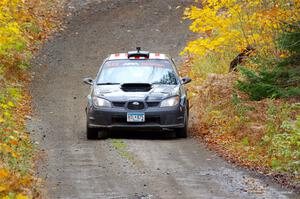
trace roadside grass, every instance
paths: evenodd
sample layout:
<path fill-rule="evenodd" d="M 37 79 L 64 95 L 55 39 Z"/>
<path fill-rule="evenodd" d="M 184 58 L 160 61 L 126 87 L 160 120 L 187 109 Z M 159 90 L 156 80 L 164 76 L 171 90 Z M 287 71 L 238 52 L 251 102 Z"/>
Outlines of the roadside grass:
<path fill-rule="evenodd" d="M 195 135 L 202 139 L 205 143 L 231 162 L 253 169 L 266 174 L 281 176 L 278 180 L 284 181 L 283 184 L 287 184 L 300 189 L 300 154 L 299 150 L 300 144 L 300 108 L 299 99 L 295 98 L 283 99 L 267 99 L 259 101 L 251 101 L 246 94 L 240 92 L 235 89 L 236 80 L 239 78 L 237 74 L 228 74 L 224 75 L 210 74 L 200 85 L 196 87 L 192 85 L 193 95 L 192 100 L 194 117 L 194 121 L 192 127 L 192 131 L 196 132 Z"/>
<path fill-rule="evenodd" d="M 12 0 L 10 1 L 1 1 L 0 4 L 0 67 L 0 198 L 7 198 L 11 199 L 16 198 L 41 198 L 39 187 L 41 180 L 35 177 L 35 161 L 37 148 L 32 142 L 25 126 L 26 118 L 30 118 L 31 112 L 31 97 L 29 93 L 29 86 L 31 78 L 30 74 L 26 69 L 30 67 L 30 59 L 44 41 L 48 38 L 50 34 L 58 29 L 60 23 L 63 1 L 53 0 L 30 0 L 26 1 L 18 0 Z"/>

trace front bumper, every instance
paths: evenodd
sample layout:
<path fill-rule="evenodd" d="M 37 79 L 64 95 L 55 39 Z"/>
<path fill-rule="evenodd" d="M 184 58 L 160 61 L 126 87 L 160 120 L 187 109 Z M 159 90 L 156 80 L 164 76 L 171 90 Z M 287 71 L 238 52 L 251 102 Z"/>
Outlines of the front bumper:
<path fill-rule="evenodd" d="M 135 111 L 124 108 L 98 108 L 91 106 L 87 108 L 87 123 L 89 128 L 117 129 L 122 128 L 132 129 L 155 130 L 173 129 L 178 128 L 183 128 L 185 123 L 184 120 L 184 115 L 185 109 L 179 105 L 175 107 L 168 107 L 160 108 L 162 107 L 149 108 L 142 110 Z M 145 122 L 137 123 L 127 122 L 127 113 L 132 112 L 136 113 L 139 112 L 145 113 Z"/>

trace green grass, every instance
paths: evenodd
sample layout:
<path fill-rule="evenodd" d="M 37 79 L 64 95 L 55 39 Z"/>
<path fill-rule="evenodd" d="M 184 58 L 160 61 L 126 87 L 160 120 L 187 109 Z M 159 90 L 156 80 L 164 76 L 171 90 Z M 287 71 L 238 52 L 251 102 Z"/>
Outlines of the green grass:
<path fill-rule="evenodd" d="M 134 163 L 135 161 L 134 155 L 126 150 L 128 148 L 128 144 L 126 143 L 122 140 L 116 139 L 112 139 L 110 142 L 111 144 L 116 150 L 121 157 L 126 159 L 129 160 L 129 161 Z"/>
<path fill-rule="evenodd" d="M 123 150 L 129 146 L 124 142 L 124 141 L 116 139 L 112 139 L 111 142 L 112 146 L 117 150 Z"/>

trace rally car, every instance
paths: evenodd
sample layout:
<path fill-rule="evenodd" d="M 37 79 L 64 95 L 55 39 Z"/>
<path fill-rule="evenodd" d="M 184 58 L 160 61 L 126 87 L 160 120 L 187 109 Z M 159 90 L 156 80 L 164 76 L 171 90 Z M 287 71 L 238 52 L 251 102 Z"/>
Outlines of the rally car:
<path fill-rule="evenodd" d="M 165 130 L 174 130 L 177 137 L 182 138 L 187 137 L 187 131 L 189 111 L 189 103 L 187 97 L 187 93 L 184 84 L 190 83 L 191 79 L 187 77 L 180 79 L 173 60 L 168 55 L 159 53 L 150 53 L 137 48 L 137 50 L 126 53 L 119 53 L 113 54 L 104 60 L 95 79 L 89 78 L 84 79 L 85 83 L 91 85 L 91 91 L 89 95 L 86 110 L 87 121 L 86 128 L 86 134 L 88 139 L 102 139 L 107 138 L 110 130 L 115 129 L 149 130 L 152 131 L 157 130 L 162 133 Z"/>

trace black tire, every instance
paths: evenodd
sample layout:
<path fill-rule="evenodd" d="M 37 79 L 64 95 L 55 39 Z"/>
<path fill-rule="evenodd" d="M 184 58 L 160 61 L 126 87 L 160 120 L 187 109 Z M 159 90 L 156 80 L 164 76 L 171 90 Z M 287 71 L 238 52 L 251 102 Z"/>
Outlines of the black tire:
<path fill-rule="evenodd" d="M 178 138 L 187 138 L 188 130 L 188 108 L 185 113 L 185 126 L 182 128 L 175 129 L 177 139 Z"/>
<path fill-rule="evenodd" d="M 95 128 L 91 128 L 87 127 L 86 133 L 88 141 L 89 140 L 94 140 L 98 138 L 98 135 L 99 129 Z"/>
<path fill-rule="evenodd" d="M 109 136 L 109 131 L 107 130 L 101 130 L 99 131 L 98 132 L 98 139 L 107 139 Z"/>
<path fill-rule="evenodd" d="M 176 129 L 175 131 L 176 133 L 176 137 L 179 138 L 187 138 L 187 126 L 184 126 L 186 127 Z"/>

